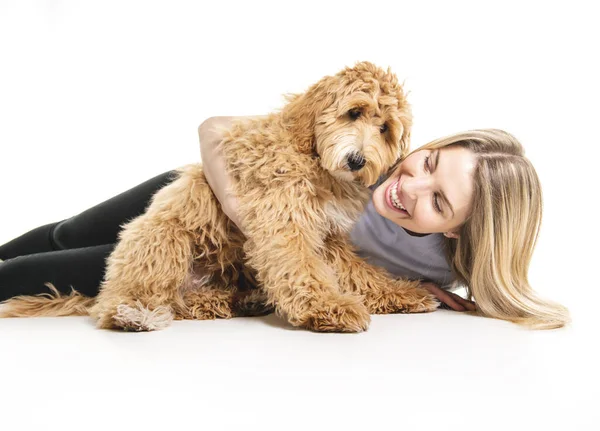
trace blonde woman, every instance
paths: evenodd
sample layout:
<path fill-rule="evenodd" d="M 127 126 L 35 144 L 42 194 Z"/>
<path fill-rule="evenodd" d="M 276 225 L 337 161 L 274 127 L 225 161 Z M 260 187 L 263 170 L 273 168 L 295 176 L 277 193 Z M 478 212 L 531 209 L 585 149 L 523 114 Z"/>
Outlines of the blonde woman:
<path fill-rule="evenodd" d="M 520 143 L 508 133 L 498 130 L 474 130 L 438 139 L 419 148 L 394 167 L 372 187 L 372 198 L 351 233 L 351 239 L 361 256 L 373 264 L 383 267 L 396 276 L 417 279 L 447 307 L 457 311 L 474 311 L 481 315 L 510 321 L 534 328 L 558 328 L 570 320 L 565 307 L 538 297 L 529 284 L 527 276 L 542 217 L 542 195 L 539 180 Z M 105 260 L 114 247 L 121 225 L 142 213 L 155 192 L 174 178 L 172 171 L 156 177 L 69 219 L 39 227 L 0 247 L 0 293 L 0 301 L 19 295 L 31 295 L 47 292 L 44 282 L 52 282 L 62 293 L 70 293 L 71 286 L 85 295 L 96 296 L 104 272 Z M 226 214 L 244 231 L 236 212 L 237 202 L 228 192 L 231 179 L 226 175 L 224 160 L 216 149 L 221 137 L 219 130 L 229 127 L 236 117 L 215 117 L 207 120 L 198 128 L 205 175 Z M 460 286 L 466 288 L 467 300 L 453 293 L 449 289 Z"/>

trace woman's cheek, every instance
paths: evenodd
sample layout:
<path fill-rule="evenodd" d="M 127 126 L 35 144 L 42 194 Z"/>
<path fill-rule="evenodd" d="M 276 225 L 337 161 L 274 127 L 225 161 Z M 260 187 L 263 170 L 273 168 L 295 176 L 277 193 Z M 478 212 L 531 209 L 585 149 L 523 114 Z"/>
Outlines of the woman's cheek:
<path fill-rule="evenodd" d="M 413 221 L 423 230 L 428 232 L 435 227 L 435 222 L 432 218 L 430 213 L 422 208 L 418 208 L 413 215 Z"/>

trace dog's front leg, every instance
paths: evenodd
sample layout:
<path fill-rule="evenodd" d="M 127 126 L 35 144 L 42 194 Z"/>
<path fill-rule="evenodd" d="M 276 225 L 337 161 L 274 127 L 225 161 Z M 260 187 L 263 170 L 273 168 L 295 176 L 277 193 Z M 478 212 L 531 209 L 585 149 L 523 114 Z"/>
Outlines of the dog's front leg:
<path fill-rule="evenodd" d="M 371 314 L 408 313 L 414 313 L 434 311 L 438 307 L 439 303 L 435 297 L 426 290 L 420 287 L 420 280 L 397 279 L 383 268 L 372 265 L 356 255 L 353 247 L 347 238 L 339 235 L 332 235 L 327 237 L 325 244 L 327 259 L 337 270 L 341 289 L 348 291 L 358 293 L 364 296 L 366 306 Z"/>
<path fill-rule="evenodd" d="M 323 245 L 318 233 L 310 229 L 301 229 L 293 224 L 271 230 L 253 231 L 244 247 L 248 259 L 247 264 L 256 270 L 257 279 L 266 291 L 269 305 L 273 305 L 278 315 L 285 317 L 292 325 L 304 327 L 311 330 L 322 332 L 358 332 L 366 330 L 371 319 L 361 296 L 348 292 L 341 292 L 339 286 L 335 270 L 325 262 L 319 251 Z"/>

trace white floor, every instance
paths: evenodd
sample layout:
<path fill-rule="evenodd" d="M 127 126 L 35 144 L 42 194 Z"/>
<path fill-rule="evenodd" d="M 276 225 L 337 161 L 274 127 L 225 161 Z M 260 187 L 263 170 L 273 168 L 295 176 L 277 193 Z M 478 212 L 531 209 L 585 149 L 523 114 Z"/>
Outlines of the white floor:
<path fill-rule="evenodd" d="M 563 429 L 575 430 L 598 429 L 598 358 L 590 347 L 598 340 L 576 326 L 554 331 L 526 331 L 512 324 L 442 310 L 430 314 L 374 316 L 369 330 L 361 334 L 318 334 L 292 328 L 272 315 L 259 318 L 174 323 L 167 331 L 149 333 L 125 333 L 96 330 L 88 318 L 0 319 L 0 369 L 3 375 L 0 402 L 0 423 L 12 425 L 4 430 L 34 429 L 57 430 L 104 429 L 235 429 L 239 427 L 269 429 L 402 429 L 411 424 L 417 429 L 482 429 L 486 430 Z"/>

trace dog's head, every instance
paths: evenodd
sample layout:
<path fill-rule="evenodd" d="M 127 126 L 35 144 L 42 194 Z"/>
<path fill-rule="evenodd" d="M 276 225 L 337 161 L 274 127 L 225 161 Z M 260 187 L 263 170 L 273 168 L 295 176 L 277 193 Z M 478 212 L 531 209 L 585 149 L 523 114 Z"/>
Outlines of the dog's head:
<path fill-rule="evenodd" d="M 282 112 L 284 120 L 292 132 L 293 139 L 299 151 L 309 154 L 314 153 L 319 154 L 321 166 L 337 178 L 348 181 L 358 180 L 367 186 L 373 184 L 399 159 L 405 157 L 408 151 L 412 115 L 402 87 L 398 82 L 397 78 L 389 69 L 385 71 L 369 62 L 361 62 L 350 68 L 346 68 L 334 76 L 327 76 L 314 85 L 304 94 L 291 96 Z"/>

